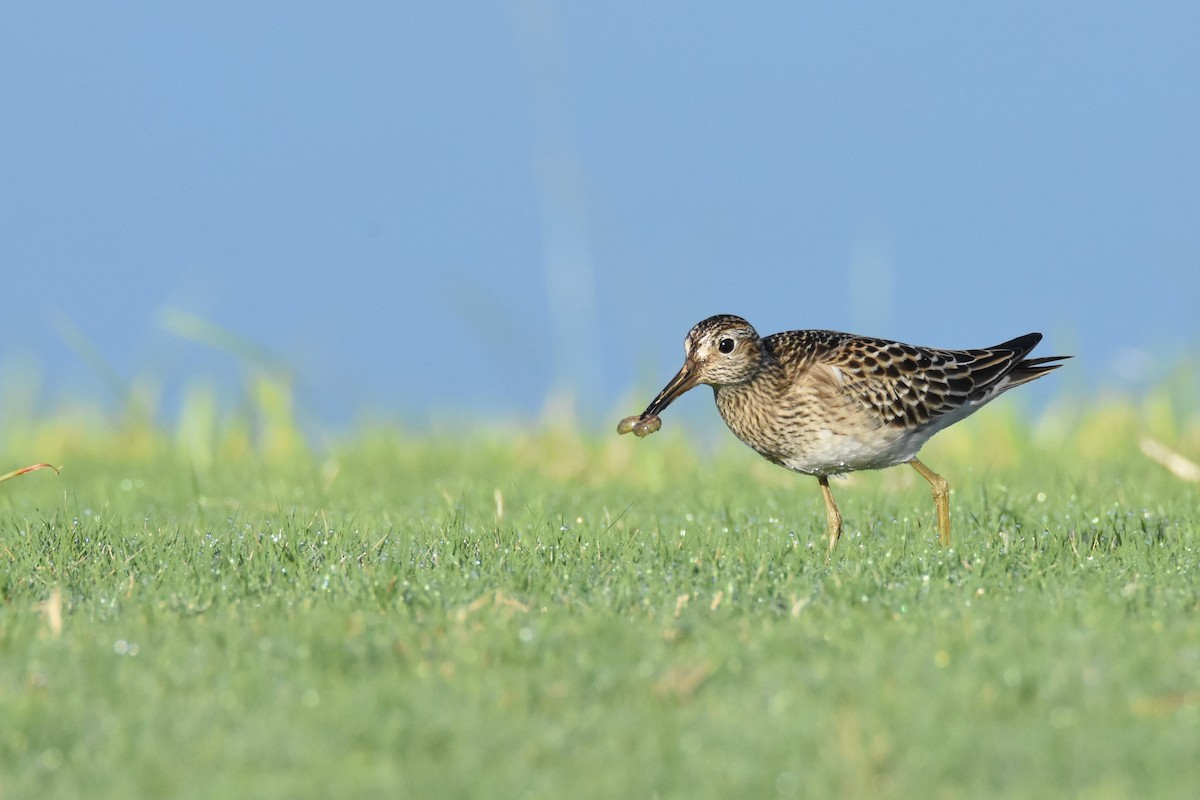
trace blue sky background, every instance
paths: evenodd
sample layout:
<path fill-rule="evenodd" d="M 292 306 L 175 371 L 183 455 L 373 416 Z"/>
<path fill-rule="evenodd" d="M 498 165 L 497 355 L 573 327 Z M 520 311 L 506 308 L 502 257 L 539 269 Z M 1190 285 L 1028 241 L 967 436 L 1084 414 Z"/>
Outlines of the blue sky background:
<path fill-rule="evenodd" d="M 416 422 L 452 413 L 486 418 L 536 415 L 553 389 L 576 390 L 585 419 L 607 428 L 614 410 L 635 412 L 678 366 L 683 336 L 693 323 L 715 312 L 741 313 L 763 332 L 823 326 L 948 347 L 981 346 L 1035 329 L 1047 333 L 1044 353 L 1074 352 L 1068 386 L 1138 388 L 1196 352 L 1200 337 L 1200 7 L 1193 3 L 815 4 L 293 3 L 6 3 L 0 10 L 0 364 L 9 380 L 37 381 L 46 402 L 112 395 L 93 350 L 121 382 L 152 375 L 171 397 L 193 381 L 209 381 L 235 394 L 242 374 L 232 355 L 179 335 L 178 311 L 237 333 L 294 367 L 307 413 L 335 425 L 369 412 Z"/>

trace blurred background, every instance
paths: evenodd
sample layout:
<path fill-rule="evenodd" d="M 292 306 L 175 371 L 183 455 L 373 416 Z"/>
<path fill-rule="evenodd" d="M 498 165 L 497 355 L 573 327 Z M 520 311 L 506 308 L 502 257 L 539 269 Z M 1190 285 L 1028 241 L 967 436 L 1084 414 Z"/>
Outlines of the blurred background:
<path fill-rule="evenodd" d="M 879 5 L 631 3 L 567 4 L 541 1 L 501 3 L 5 4 L 0 11 L 0 357 L 5 401 L 52 409 L 87 397 L 119 408 L 140 390 L 168 423 L 197 384 L 208 387 L 217 406 L 237 405 L 250 370 L 286 376 L 309 422 L 337 428 L 375 417 L 419 426 L 443 419 L 535 419 L 557 402 L 599 431 L 641 408 L 679 365 L 686 330 L 711 313 L 740 313 L 764 334 L 788 328 L 835 328 L 942 347 L 986 346 L 1034 329 L 1047 333 L 1039 354 L 1075 353 L 1069 369 L 1023 392 L 1137 392 L 1193 361 L 1200 339 L 1200 5 L 1047 3 Z"/>

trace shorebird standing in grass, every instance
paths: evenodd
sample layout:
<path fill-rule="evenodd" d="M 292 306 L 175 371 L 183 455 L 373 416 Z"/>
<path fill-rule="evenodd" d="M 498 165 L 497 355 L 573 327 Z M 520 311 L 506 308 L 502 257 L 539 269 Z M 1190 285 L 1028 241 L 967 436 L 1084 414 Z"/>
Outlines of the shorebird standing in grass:
<path fill-rule="evenodd" d="M 1065 357 L 1025 358 L 1041 339 L 1041 333 L 1030 333 L 988 348 L 957 350 L 917 347 L 893 341 L 823 330 L 787 331 L 761 338 L 749 323 L 737 316 L 717 315 L 699 322 L 686 336 L 684 365 L 641 414 L 621 421 L 617 432 L 646 436 L 662 427 L 658 415 L 677 397 L 699 384 L 712 385 L 718 410 L 733 433 L 767 460 L 818 480 L 825 503 L 830 551 L 835 547 L 842 531 L 842 519 L 828 484 L 830 476 L 909 463 L 932 487 L 941 544 L 948 547 L 951 539 L 948 482 L 916 458 L 919 450 L 932 435 L 969 415 L 1004 392 L 1048 373 Z"/>

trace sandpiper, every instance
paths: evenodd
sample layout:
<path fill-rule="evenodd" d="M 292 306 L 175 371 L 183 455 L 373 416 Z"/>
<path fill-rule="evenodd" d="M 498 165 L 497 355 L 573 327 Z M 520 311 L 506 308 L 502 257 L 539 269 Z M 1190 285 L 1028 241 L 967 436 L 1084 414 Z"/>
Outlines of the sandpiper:
<path fill-rule="evenodd" d="M 842 519 L 829 486 L 829 477 L 857 470 L 879 469 L 907 462 L 930 483 L 935 502 L 940 540 L 945 547 L 951 542 L 948 482 L 916 458 L 919 450 L 934 433 L 962 419 L 1007 390 L 1037 378 L 1058 367 L 1064 356 L 1025 359 L 1043 336 L 1033 332 L 985 349 L 953 350 L 918 347 L 887 340 L 823 330 L 786 331 L 762 338 L 746 320 L 734 315 L 716 315 L 695 325 L 685 339 L 685 364 L 641 414 L 621 420 L 617 432 L 646 436 L 662 427 L 658 415 L 675 399 L 698 384 L 712 385 L 718 410 L 733 433 L 767 460 L 818 479 L 826 507 L 829 548 L 833 550 L 842 532 Z"/>

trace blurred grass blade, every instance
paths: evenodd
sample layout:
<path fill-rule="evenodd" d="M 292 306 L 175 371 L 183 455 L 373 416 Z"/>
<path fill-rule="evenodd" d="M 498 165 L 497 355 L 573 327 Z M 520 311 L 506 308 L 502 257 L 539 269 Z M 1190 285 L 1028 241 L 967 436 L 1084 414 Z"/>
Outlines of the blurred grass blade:
<path fill-rule="evenodd" d="M 56 314 L 53 319 L 54 326 L 62 339 L 92 371 L 108 389 L 121 405 L 123 411 L 132 419 L 143 421 L 153 418 L 149 408 L 127 382 L 105 357 L 99 348 L 63 314 Z"/>
<path fill-rule="evenodd" d="M 225 352 L 236 357 L 245 365 L 249 365 L 291 379 L 294 371 L 283 358 L 240 334 L 218 325 L 195 314 L 172 308 L 164 308 L 158 315 L 159 324 L 165 330 L 181 338 Z"/>
<path fill-rule="evenodd" d="M 1165 445 L 1149 437 L 1142 437 L 1139 443 L 1141 451 L 1149 458 L 1165 468 L 1174 475 L 1182 480 L 1193 482 L 1200 482 L 1200 466 L 1183 455 L 1172 450 Z"/>
<path fill-rule="evenodd" d="M 289 458 L 305 452 L 304 438 L 294 413 L 294 399 L 290 383 L 285 379 L 278 379 L 262 374 L 253 383 L 253 396 L 258 417 L 259 450 L 270 458 Z"/>
<path fill-rule="evenodd" d="M 293 386 L 296 381 L 296 372 L 284 358 L 243 336 L 194 314 L 166 307 L 159 314 L 159 324 L 166 330 L 184 339 L 227 353 L 235 358 L 244 369 L 254 412 L 259 451 L 273 458 L 288 458 L 305 451 L 304 436 L 296 419 Z M 215 402 L 207 395 L 197 395 L 189 400 L 179 436 L 189 442 L 196 466 L 203 466 L 211 462 L 215 426 Z M 234 440 L 240 432 L 235 425 Z"/>

